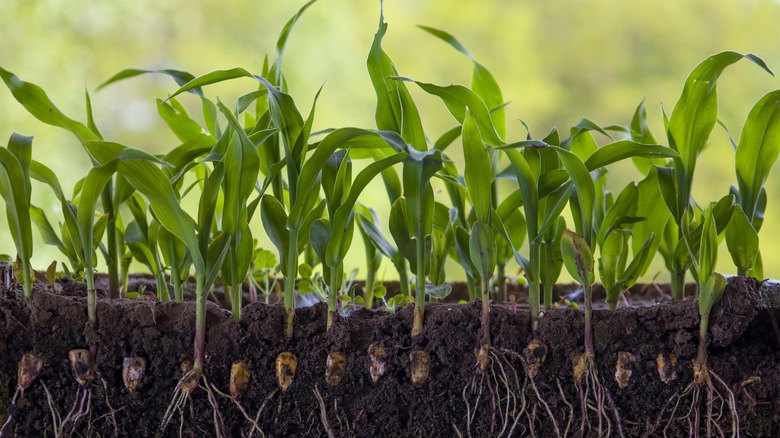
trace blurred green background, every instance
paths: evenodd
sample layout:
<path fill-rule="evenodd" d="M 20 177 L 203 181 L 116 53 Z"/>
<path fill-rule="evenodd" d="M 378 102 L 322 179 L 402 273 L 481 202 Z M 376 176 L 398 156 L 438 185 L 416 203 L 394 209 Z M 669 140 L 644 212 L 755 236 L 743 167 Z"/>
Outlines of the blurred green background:
<path fill-rule="evenodd" d="M 470 83 L 471 62 L 415 25 L 422 24 L 447 30 L 457 36 L 497 78 L 508 102 L 509 137 L 514 140 L 526 135 L 517 119 L 525 120 L 538 138 L 555 126 L 565 132 L 584 115 L 603 125 L 628 122 L 638 102 L 646 99 L 651 126 L 659 141 L 663 138 L 660 105 L 672 110 L 688 72 L 704 57 L 723 50 L 757 53 L 774 69 L 780 72 L 780 42 L 777 36 L 780 2 L 773 0 L 708 1 L 644 0 L 551 0 L 545 1 L 515 0 L 387 0 L 384 15 L 390 27 L 383 45 L 402 75 L 437 84 Z M 111 0 L 2 0 L 0 4 L 0 65 L 43 87 L 58 107 L 73 118 L 84 120 L 84 93 L 123 68 L 175 68 L 199 74 L 238 66 L 259 73 L 265 54 L 273 55 L 276 38 L 284 23 L 302 5 L 303 1 L 273 1 Z M 300 19 L 288 44 L 284 66 L 291 93 L 304 113 L 308 111 L 315 91 L 326 84 L 319 102 L 315 130 L 343 126 L 373 127 L 374 96 L 364 62 L 379 18 L 379 0 L 320 0 Z M 148 76 L 113 86 L 93 95 L 97 123 L 107 139 L 154 152 L 163 152 L 178 144 L 157 116 L 154 97 L 164 97 L 177 88 L 169 78 Z M 35 136 L 34 157 L 56 171 L 66 190 L 85 174 L 90 164 L 80 144 L 65 132 L 41 124 L 27 114 L 4 87 L 0 91 L 0 139 L 7 139 L 13 131 Z M 721 118 L 737 138 L 750 108 L 764 94 L 780 87 L 780 82 L 746 61 L 728 69 L 719 82 Z M 694 195 L 701 204 L 719 198 L 734 184 L 733 150 L 723 130 L 716 128 L 697 168 Z M 777 169 L 766 184 L 770 200 L 761 240 L 766 276 L 779 277 L 780 261 L 780 180 Z M 422 114 L 428 137 L 435 138 L 455 123 L 439 101 L 410 86 Z M 249 79 L 207 88 L 209 95 L 229 102 L 257 86 Z M 34 184 L 33 200 L 56 222 L 60 217 L 55 201 L 43 186 Z M 616 192 L 629 180 L 641 178 L 629 162 L 612 169 L 609 186 Z M 53 247 L 44 247 L 36 231 L 35 266 L 41 268 L 60 256 Z M 363 198 L 382 212 L 388 209 L 381 184 Z M 0 253 L 14 253 L 3 214 L 0 220 Z M 362 267 L 363 248 L 357 237 L 347 265 Z M 718 269 L 726 273 L 735 272 L 724 246 Z M 648 276 L 661 272 L 660 256 Z M 463 276 L 457 269 L 449 269 L 453 280 Z M 183 97 L 186 104 L 198 104 L 192 97 Z M 259 231 L 259 219 L 252 226 Z"/>

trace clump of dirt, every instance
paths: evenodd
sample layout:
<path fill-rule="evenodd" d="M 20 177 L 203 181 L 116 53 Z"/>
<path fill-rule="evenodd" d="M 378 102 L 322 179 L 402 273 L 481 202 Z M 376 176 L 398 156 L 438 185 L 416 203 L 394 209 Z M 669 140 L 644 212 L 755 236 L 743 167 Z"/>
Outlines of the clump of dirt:
<path fill-rule="evenodd" d="M 582 350 L 583 312 L 563 306 L 544 313 L 537 333 L 531 336 L 529 312 L 522 306 L 493 305 L 491 331 L 495 366 L 483 376 L 478 373 L 474 350 L 480 346 L 480 304 L 435 303 L 427 305 L 424 333 L 411 340 L 412 306 L 391 313 L 358 309 L 338 319 L 330 332 L 325 330 L 327 308 L 322 304 L 296 310 L 294 338 L 286 341 L 282 333 L 284 310 L 277 305 L 249 304 L 238 322 L 216 304 L 209 304 L 205 368 L 208 381 L 226 395 L 214 394 L 220 413 L 216 417 L 203 389 L 194 390 L 186 407 L 175 414 L 171 424 L 161 432 L 160 425 L 179 378 L 181 362 L 192 358 L 195 310 L 193 302 L 173 303 L 121 300 L 99 300 L 97 330 L 90 334 L 82 283 L 63 280 L 60 294 L 41 288 L 34 296 L 32 314 L 15 292 L 0 285 L 0 422 L 10 413 L 13 419 L 3 431 L 19 437 L 54 435 L 53 409 L 63 418 L 85 397 L 68 366 L 67 351 L 97 342 L 96 377 L 89 387 L 90 412 L 66 427 L 77 435 L 116 436 L 215 436 L 214 418 L 221 422 L 223 436 L 376 436 L 425 437 L 524 435 L 555 436 L 555 429 L 578 432 L 580 408 L 572 371 L 572 358 Z M 699 317 L 695 299 L 594 311 L 594 336 L 598 371 L 622 418 L 622 428 L 627 436 L 640 436 L 651 428 L 668 399 L 692 381 L 691 363 L 696 354 Z M 712 319 L 710 362 L 715 372 L 734 388 L 739 407 L 741 433 L 752 436 L 771 436 L 780 426 L 780 357 L 771 318 L 776 309 L 762 303 L 758 281 L 733 277 Z M 8 396 L 15 391 L 18 360 L 29 350 L 44 359 L 45 365 L 36 383 L 29 387 L 13 407 Z M 531 390 L 519 354 L 536 337 L 550 349 L 534 381 L 538 395 Z M 287 391 L 279 390 L 275 374 L 275 357 L 282 351 L 294 352 L 299 363 L 293 383 Z M 252 378 L 238 402 L 227 397 L 232 362 L 244 360 Z M 424 385 L 415 385 L 410 378 L 409 354 L 420 348 L 430 355 L 430 377 Z M 126 357 L 145 357 L 147 364 L 137 389 L 132 393 L 123 385 L 123 362 Z M 327 354 L 340 351 L 346 360 L 345 375 L 334 389 L 325 383 Z M 369 347 L 385 349 L 385 372 L 375 383 L 370 374 Z M 675 379 L 664 382 L 659 375 L 657 358 L 662 351 L 676 358 Z M 622 389 L 614 378 L 618 357 L 626 357 L 633 356 L 630 378 Z M 673 436 L 688 431 L 669 429 Z"/>

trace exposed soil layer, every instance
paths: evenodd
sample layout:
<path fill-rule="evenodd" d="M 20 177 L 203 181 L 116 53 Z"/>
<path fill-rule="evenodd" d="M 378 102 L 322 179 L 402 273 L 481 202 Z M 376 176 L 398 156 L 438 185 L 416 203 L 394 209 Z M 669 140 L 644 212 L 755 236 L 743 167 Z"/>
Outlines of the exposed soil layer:
<path fill-rule="evenodd" d="M 423 335 L 411 340 L 412 306 L 393 314 L 362 309 L 338 320 L 330 332 L 325 331 L 326 309 L 322 304 L 296 310 L 294 339 L 287 341 L 282 336 L 283 308 L 255 303 L 245 307 L 240 323 L 214 304 L 209 307 L 205 377 L 226 394 L 232 361 L 245 360 L 252 375 L 247 391 L 238 401 L 250 417 L 258 417 L 255 429 L 231 400 L 216 394 L 225 436 L 271 436 L 400 437 L 500 436 L 556 435 L 555 430 L 577 436 L 581 423 L 580 394 L 573 382 L 572 358 L 582 350 L 583 312 L 572 307 L 560 307 L 544 313 L 536 337 L 549 347 L 549 353 L 533 381 L 526 377 L 520 357 L 532 338 L 528 311 L 524 307 L 493 306 L 491 332 L 495 355 L 486 374 L 478 373 L 474 352 L 480 345 L 480 305 L 428 304 Z M 91 413 L 67 428 L 75 436 L 215 436 L 214 415 L 204 390 L 194 390 L 187 405 L 162 432 L 161 420 L 174 393 L 182 360 L 192 359 L 195 304 L 120 300 L 98 302 L 98 330 L 89 329 L 82 284 L 64 281 L 57 294 L 40 289 L 34 296 L 32 314 L 16 293 L 0 285 L 0 418 L 14 415 L 2 436 L 53 436 L 52 407 L 64 418 L 74 405 L 79 386 L 68 367 L 68 350 L 97 344 L 96 378 L 91 387 Z M 688 436 L 690 400 L 681 397 L 675 421 L 668 421 L 675 397 L 693 381 L 691 362 L 697 352 L 699 319 L 696 300 L 594 311 L 594 334 L 598 374 L 621 415 L 621 426 L 625 436 L 642 436 L 655 428 L 655 435 Z M 722 301 L 712 312 L 709 352 L 711 369 L 735 392 L 741 434 L 748 436 L 777 436 L 780 425 L 780 351 L 772 320 L 776 311 L 761 294 L 759 281 L 731 277 Z M 14 406 L 8 406 L 16 388 L 18 360 L 30 350 L 46 361 L 39 379 L 27 389 Z M 294 382 L 287 391 L 279 391 L 275 374 L 275 357 L 284 350 L 297 354 L 298 366 Z M 123 386 L 122 359 L 133 356 L 145 357 L 149 363 L 137 391 L 132 394 Z M 421 386 L 410 382 L 409 355 L 419 348 L 430 354 L 430 379 Z M 338 386 L 330 388 L 324 378 L 327 354 L 340 350 L 346 358 L 346 373 Z M 377 342 L 387 350 L 387 373 L 375 383 L 369 373 L 368 345 Z M 614 378 L 618 353 L 628 352 L 636 356 L 628 386 L 620 390 Z M 659 377 L 656 358 L 663 351 L 677 356 L 676 378 L 665 384 Z M 716 422 L 726 435 L 731 435 L 731 419 L 726 411 Z M 597 415 L 590 413 L 587 436 L 597 435 Z M 616 421 L 610 423 L 612 436 L 618 436 Z M 706 403 L 693 407 L 706 416 Z M 46 389 L 51 393 L 51 404 L 47 403 Z"/>

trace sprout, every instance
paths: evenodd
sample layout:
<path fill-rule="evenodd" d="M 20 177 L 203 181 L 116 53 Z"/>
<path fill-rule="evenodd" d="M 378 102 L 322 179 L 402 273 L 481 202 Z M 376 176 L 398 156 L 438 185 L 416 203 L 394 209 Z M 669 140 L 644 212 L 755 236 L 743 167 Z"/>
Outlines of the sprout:
<path fill-rule="evenodd" d="M 771 72 L 762 59 L 752 54 L 745 55 L 729 51 L 713 55 L 701 62 L 688 76 L 680 98 L 674 108 L 670 118 L 664 117 L 667 137 L 670 148 L 678 152 L 679 156 L 674 159 L 671 167 L 659 167 L 659 178 L 662 194 L 677 227 L 678 235 L 675 244 L 681 249 L 676 251 L 671 263 L 673 270 L 673 297 L 678 300 L 683 298 L 685 276 L 690 264 L 685 255 L 685 244 L 683 237 L 686 229 L 690 227 L 691 191 L 698 155 L 702 152 L 718 117 L 717 79 L 728 66 L 746 58 L 771 74 Z M 759 188 L 754 188 L 747 195 L 752 200 L 757 199 Z M 673 237 L 669 246 L 675 242 Z M 753 173 L 752 167 L 748 172 Z"/>
<path fill-rule="evenodd" d="M 9 140 L 7 148 L 0 147 L 0 193 L 5 201 L 7 220 L 20 264 L 22 276 L 21 281 L 28 306 L 32 309 L 32 289 L 33 281 L 31 259 L 33 253 L 30 208 L 31 189 L 30 178 L 30 173 L 32 146 L 33 137 L 27 137 L 14 133 Z"/>

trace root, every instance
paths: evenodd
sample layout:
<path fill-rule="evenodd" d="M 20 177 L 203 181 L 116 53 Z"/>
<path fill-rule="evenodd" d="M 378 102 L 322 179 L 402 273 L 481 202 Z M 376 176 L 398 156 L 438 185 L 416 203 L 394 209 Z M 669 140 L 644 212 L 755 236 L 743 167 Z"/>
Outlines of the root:
<path fill-rule="evenodd" d="M 574 413 L 574 406 L 570 403 L 566 397 L 559 379 L 556 379 L 556 383 L 560 393 L 563 403 L 567 405 L 569 409 L 568 418 L 567 424 L 563 436 L 568 437 L 571 426 L 573 421 Z"/>
<path fill-rule="evenodd" d="M 54 437 L 64 437 L 70 425 L 71 430 L 76 427 L 76 424 L 85 417 L 91 416 L 91 401 L 92 389 L 78 385 L 73 404 L 66 417 L 62 418 L 60 413 L 55 404 L 50 391 L 43 381 L 40 381 L 46 394 L 48 406 L 51 414 Z M 89 426 L 91 429 L 91 420 Z"/>
<path fill-rule="evenodd" d="M 254 420 L 248 413 L 242 404 L 234 397 L 219 390 L 215 385 L 211 384 L 207 384 L 209 389 L 218 395 L 222 397 L 231 401 L 239 410 L 252 427 L 249 435 L 250 437 L 256 429 L 262 436 L 266 436 L 262 430 L 258 424 L 260 411 L 257 416 Z M 261 408 L 261 409 L 265 407 L 265 402 Z M 271 394 L 273 395 L 276 391 Z"/>
<path fill-rule="evenodd" d="M 190 385 L 195 378 L 198 385 L 196 386 L 202 388 L 206 393 L 212 413 L 215 435 L 220 438 L 226 438 L 227 435 L 218 402 L 216 398 L 214 388 L 208 381 L 204 375 L 196 376 L 196 371 L 191 369 L 184 374 L 175 387 L 173 398 L 167 407 L 157 435 L 161 437 L 172 420 L 174 415 L 178 412 L 180 417 L 179 436 L 183 436 L 184 418 L 184 409 L 190 400 Z M 194 406 L 190 404 L 191 417 L 194 417 Z"/>
<path fill-rule="evenodd" d="M 313 391 L 314 394 L 317 399 L 320 409 L 320 415 L 321 421 L 326 432 L 329 438 L 335 438 L 336 436 L 329 424 L 326 407 L 323 399 L 318 389 L 318 385 L 315 384 L 315 387 Z"/>
<path fill-rule="evenodd" d="M 675 433 L 676 427 L 687 428 L 689 436 L 698 438 L 703 430 L 707 437 L 715 436 L 722 437 L 730 436 L 734 438 L 739 437 L 740 422 L 735 394 L 723 380 L 710 369 L 706 369 L 705 384 L 699 385 L 694 381 L 668 399 L 653 425 L 643 437 L 653 436 L 661 425 L 663 425 L 662 434 L 666 436 Z M 729 425 L 728 429 L 724 429 L 723 421 L 728 418 Z M 683 413 L 678 414 L 679 408 L 687 406 Z M 702 402 L 706 403 L 703 412 Z M 664 415 L 670 408 L 669 415 Z"/>
<path fill-rule="evenodd" d="M 165 430 L 172 419 L 174 414 L 178 412 L 180 415 L 181 420 L 180 429 L 180 437 L 184 421 L 183 416 L 183 410 L 186 406 L 189 399 L 189 392 L 182 389 L 184 385 L 188 380 L 194 376 L 194 371 L 190 370 L 182 376 L 175 388 L 173 397 L 166 409 L 157 436 L 162 435 Z"/>
<path fill-rule="evenodd" d="M 550 406 L 542 396 L 536 383 L 535 378 L 526 377 L 530 374 L 526 371 L 526 376 L 522 391 L 522 397 L 525 404 L 525 394 L 526 388 L 530 386 L 534 393 L 536 401 L 533 405 L 533 415 L 529 417 L 529 423 L 532 429 L 536 416 L 535 412 L 538 405 L 542 407 L 546 413 L 549 420 L 552 424 L 555 436 L 561 438 L 569 435 L 568 433 L 562 434 L 555 415 Z M 525 357 L 522 355 L 510 350 L 502 349 L 502 352 L 519 359 L 525 370 L 530 369 Z M 570 425 L 573 414 L 573 406 L 568 417 L 568 422 Z M 567 405 L 571 406 L 564 396 L 563 399 Z M 512 435 L 511 430 L 509 436 Z"/>
<path fill-rule="evenodd" d="M 102 385 L 103 383 L 105 401 L 107 406 L 109 410 L 108 414 L 107 414 L 111 422 L 114 429 L 114 436 L 117 437 L 119 436 L 119 429 L 115 414 L 116 411 L 111 404 L 109 400 L 108 391 L 108 387 L 107 383 L 105 379 L 101 379 Z"/>
<path fill-rule="evenodd" d="M 596 428 L 599 436 L 611 436 L 613 432 L 613 419 L 618 437 L 623 437 L 622 420 L 615 404 L 607 388 L 603 386 L 598 375 L 595 364 L 591 358 L 587 358 L 588 362 L 585 374 L 579 381 L 575 382 L 579 392 L 581 410 L 580 431 L 581 435 L 585 436 L 586 430 L 593 430 L 594 426 L 591 422 L 589 411 L 595 412 L 597 421 Z M 611 420 L 609 413 L 611 413 L 613 418 Z"/>
<path fill-rule="evenodd" d="M 267 396 L 263 403 L 258 410 L 253 423 L 257 425 L 261 414 L 265 408 L 268 402 L 275 396 L 279 389 L 275 389 Z M 249 434 L 247 438 L 253 438 L 255 430 L 256 429 L 252 429 Z M 266 437 L 264 433 L 259 427 L 257 429 L 260 433 L 262 437 Z"/>
<path fill-rule="evenodd" d="M 13 416 L 13 412 L 9 412 L 8 416 L 6 420 L 0 428 L 0 437 L 4 436 L 4 430 L 11 424 Z M 18 397 L 22 392 L 21 388 L 17 386 L 10 404 L 9 403 L 8 410 L 10 411 L 16 404 Z"/>
<path fill-rule="evenodd" d="M 491 347 L 489 354 L 489 363 L 484 373 L 477 372 L 469 384 L 464 387 L 462 393 L 462 398 L 466 406 L 466 420 L 465 435 L 471 438 L 472 434 L 472 426 L 475 419 L 486 388 L 489 396 L 491 415 L 489 436 L 504 437 L 514 436 L 521 418 L 525 416 L 527 408 L 527 399 L 525 393 L 525 385 L 527 378 L 521 384 L 517 371 L 500 350 Z M 463 432 L 452 423 L 457 436 L 464 436 Z"/>
<path fill-rule="evenodd" d="M 47 404 L 49 408 L 51 414 L 53 426 L 55 434 L 55 438 L 61 435 L 61 427 L 62 421 L 59 412 L 56 408 L 52 397 L 50 392 L 48 388 L 42 380 L 41 385 L 43 386 L 47 399 Z"/>
<path fill-rule="evenodd" d="M 224 424 L 219 406 L 213 391 L 211 390 L 211 386 L 205 376 L 200 376 L 203 384 L 199 386 L 206 391 L 208 400 L 212 410 L 213 419 L 215 431 L 215 436 L 222 438 L 227 438 L 227 434 L 225 432 Z"/>

